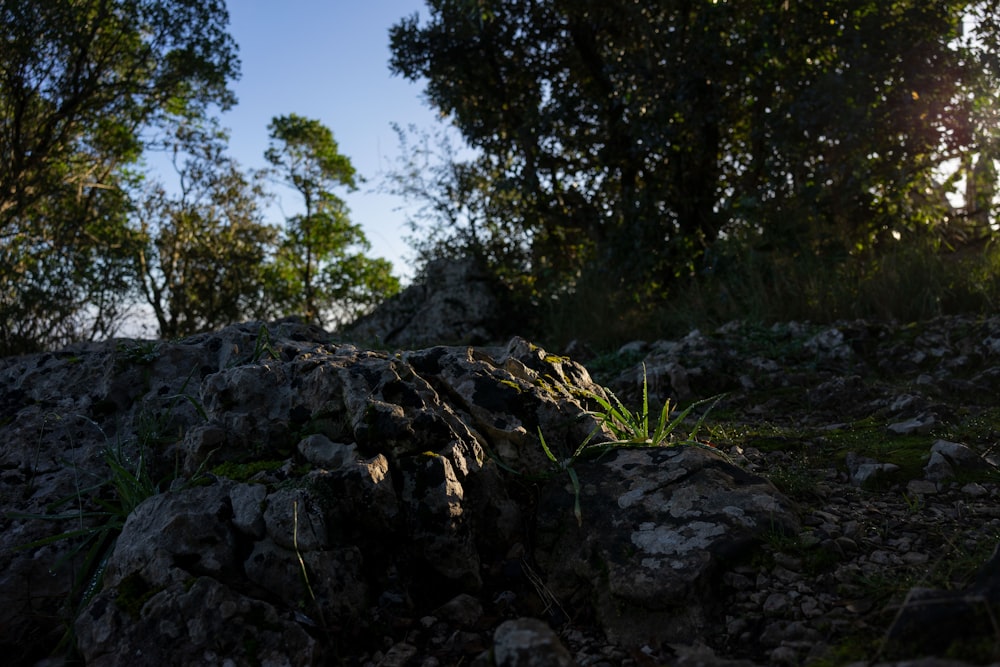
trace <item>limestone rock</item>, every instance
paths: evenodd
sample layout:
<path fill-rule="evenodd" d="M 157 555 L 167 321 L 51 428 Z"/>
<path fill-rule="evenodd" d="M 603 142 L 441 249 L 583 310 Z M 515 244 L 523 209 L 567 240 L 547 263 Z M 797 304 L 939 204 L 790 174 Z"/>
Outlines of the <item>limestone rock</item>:
<path fill-rule="evenodd" d="M 582 366 L 520 338 L 492 347 L 439 346 L 392 352 L 367 350 L 295 321 L 244 324 L 174 342 L 118 340 L 0 361 L 0 647 L 7 665 L 33 665 L 46 658 L 71 621 L 86 664 L 488 664 L 525 637 L 549 647 L 554 665 L 571 656 L 578 664 L 804 664 L 829 658 L 857 631 L 884 633 L 893 620 L 862 582 L 925 574 L 942 559 L 980 548 L 1000 530 L 999 488 L 982 465 L 996 465 L 994 415 L 1000 317 L 976 320 L 949 318 L 904 329 L 859 322 L 775 325 L 763 334 L 744 323 L 629 347 L 628 367 L 607 381 L 627 406 L 641 405 L 644 354 L 651 402 L 729 392 L 719 405 L 746 436 L 724 453 L 703 446 L 619 449 L 574 460 L 571 454 L 596 425 L 583 396 L 603 391 Z M 961 591 L 913 593 L 878 659 L 920 660 L 941 647 L 910 642 L 936 633 L 945 643 L 968 636 L 985 647 L 998 590 L 995 563 Z M 885 442 L 874 465 L 922 437 L 927 423 L 965 446 L 935 443 L 928 477 L 959 471 L 959 481 L 914 479 L 902 488 L 861 490 L 839 463 L 813 469 L 858 422 Z M 51 537 L 70 530 L 113 538 L 102 579 L 74 580 L 88 544 Z M 788 439 L 753 436 L 756 423 L 799 424 L 809 435 Z M 882 432 L 881 424 L 920 422 L 905 440 Z M 571 469 L 579 481 L 582 522 L 576 523 Z M 116 511 L 129 483 L 147 489 Z M 800 503 L 796 507 L 759 475 L 770 476 Z M 558 460 L 553 464 L 539 445 L 541 431 Z M 931 612 L 964 621 L 954 630 Z M 871 454 L 858 439 L 849 448 Z"/>
<path fill-rule="evenodd" d="M 558 637 L 545 622 L 534 618 L 519 618 L 502 623 L 494 633 L 494 663 L 496 667 L 573 667 L 575 664 L 570 654 L 560 641 Z"/>
<path fill-rule="evenodd" d="M 937 419 L 931 414 L 923 413 L 913 418 L 900 422 L 893 423 L 887 426 L 887 431 L 892 434 L 897 435 L 908 435 L 918 433 L 928 433 L 937 424 Z"/>
<path fill-rule="evenodd" d="M 186 581 L 173 582 L 163 587 L 153 587 L 130 592 L 130 600 L 140 596 L 128 612 L 121 614 L 122 594 L 120 590 L 108 589 L 98 594 L 77 619 L 75 627 L 80 651 L 89 666 L 106 667 L 129 664 L 170 665 L 243 665 L 260 664 L 296 666 L 321 664 L 324 655 L 322 646 L 305 631 L 289 612 L 283 612 L 261 599 L 244 595 L 210 577 L 203 576 Z"/>
<path fill-rule="evenodd" d="M 729 562 L 739 558 L 758 540 L 769 534 L 794 534 L 799 529 L 793 506 L 768 482 L 727 462 L 720 454 L 699 447 L 685 447 L 617 449 L 597 461 L 575 465 L 581 488 L 582 523 L 578 526 L 572 515 L 573 496 L 564 479 L 552 481 L 540 503 L 537 558 L 546 575 L 545 585 L 564 610 L 576 607 L 592 597 L 597 599 L 596 612 L 604 629 L 617 641 L 631 647 L 688 640 L 703 631 L 716 610 L 711 609 L 711 593 Z"/>
<path fill-rule="evenodd" d="M 965 445 L 940 439 L 932 445 L 929 459 L 924 468 L 924 473 L 927 480 L 939 482 L 955 476 L 957 472 L 981 470 L 992 467 L 983 457 Z"/>
<path fill-rule="evenodd" d="M 399 347 L 416 348 L 444 344 L 482 344 L 494 341 L 508 328 L 499 322 L 500 308 L 495 286 L 480 263 L 471 258 L 461 259 L 441 259 L 430 262 L 415 283 L 377 307 L 374 311 L 339 331 L 341 337 L 381 347 Z"/>
<path fill-rule="evenodd" d="M 218 577 L 233 569 L 236 563 L 235 541 L 229 483 L 221 483 L 154 495 L 136 508 L 126 521 L 104 575 L 104 584 L 112 588 L 127 578 L 141 578 L 147 586 L 156 587 L 186 580 L 192 576 Z"/>
<path fill-rule="evenodd" d="M 845 458 L 845 461 L 852 484 L 862 486 L 875 480 L 882 476 L 899 470 L 899 466 L 891 463 L 880 463 L 876 460 L 870 457 L 859 456 L 854 452 L 848 452 Z"/>
<path fill-rule="evenodd" d="M 995 611 L 1000 603 L 1000 546 L 981 568 L 972 584 L 959 591 L 947 591 L 918 587 L 910 590 L 887 631 L 885 641 L 885 656 L 893 659 L 914 658 L 929 655 L 960 657 L 973 662 L 984 662 L 996 653 L 996 638 Z"/>
<path fill-rule="evenodd" d="M 552 390 L 549 381 L 578 382 L 586 390 L 598 390 L 583 368 L 517 338 L 506 347 L 481 350 L 439 347 L 395 356 L 336 344 L 320 331 L 288 321 L 266 325 L 249 323 L 174 343 L 115 342 L 3 362 L 0 403 L 10 418 L 1 423 L 4 470 L 18 470 L 19 492 L 4 488 L 6 528 L 2 535 L 4 624 L 0 644 L 13 646 L 23 636 L 58 632 L 55 626 L 34 630 L 38 618 L 59 618 L 61 600 L 71 597 L 72 572 L 57 569 L 74 544 L 62 539 L 20 553 L 11 549 L 82 525 L 100 530 L 104 503 L 119 496 L 111 480 L 180 478 L 147 488 L 148 497 L 127 515 L 97 591 L 77 621 L 83 657 L 98 664 L 128 662 L 144 644 L 182 642 L 187 648 L 175 658 L 189 664 L 221 661 L 316 664 L 334 647 L 313 639 L 337 630 L 353 636 L 388 615 L 432 611 L 460 593 L 475 593 L 514 542 L 523 541 L 524 520 L 497 460 L 533 472 L 545 458 L 538 453 L 537 431 L 585 436 L 595 424 L 575 397 Z M 289 651 L 279 660 L 264 643 L 251 652 L 245 643 L 261 632 L 254 622 L 290 637 Z M 33 519 L 65 497 L 84 512 L 49 522 Z M 223 604 L 233 632 L 204 616 L 215 614 Z M 167 664 L 175 657 L 165 653 L 151 659 Z M 112 450 L 118 473 L 107 466 Z M 40 591 L 49 607 L 37 606 Z"/>

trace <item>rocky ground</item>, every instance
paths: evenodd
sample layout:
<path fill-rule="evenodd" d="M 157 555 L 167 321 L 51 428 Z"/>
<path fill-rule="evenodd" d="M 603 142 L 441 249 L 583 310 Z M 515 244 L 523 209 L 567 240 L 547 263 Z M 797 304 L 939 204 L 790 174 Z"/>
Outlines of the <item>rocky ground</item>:
<path fill-rule="evenodd" d="M 760 326 L 738 323 L 676 339 L 631 343 L 610 354 L 596 355 L 577 344 L 565 352 L 632 409 L 642 405 L 645 386 L 654 415 L 667 398 L 678 408 L 698 404 L 679 431 L 701 426 L 689 443 L 662 452 L 633 447 L 573 466 L 580 483 L 581 520 L 572 519 L 573 492 L 563 469 L 538 479 L 525 474 L 545 468 L 535 432 L 576 444 L 586 431 L 577 394 L 554 392 L 552 383 L 593 386 L 580 368 L 523 340 L 503 348 L 437 348 L 414 352 L 366 351 L 297 324 L 243 325 L 181 342 L 97 345 L 0 363 L 0 499 L 4 504 L 0 630 L 15 664 L 31 664 L 57 641 L 73 571 L 59 567 L 67 541 L 47 541 L 53 523 L 35 518 L 69 490 L 80 501 L 80 475 L 106 476 L 107 442 L 130 444 L 136 432 L 178 477 L 131 509 L 98 594 L 76 616 L 75 628 L 88 665 L 152 659 L 218 664 L 341 664 L 381 667 L 473 665 L 480 667 L 706 665 L 984 664 L 1000 660 L 1000 559 L 992 556 L 1000 538 L 1000 318 L 952 317 L 914 325 L 862 322 Z M 99 509 L 118 497 L 106 481 L 87 489 Z M 667 638 L 657 642 L 625 641 L 641 635 Z"/>
<path fill-rule="evenodd" d="M 698 661 L 714 664 L 713 655 L 775 665 L 832 664 L 934 655 L 981 662 L 999 659 L 996 619 L 998 564 L 984 567 L 1000 540 L 1000 479 L 995 468 L 1000 455 L 1000 319 L 952 318 L 908 326 L 852 322 L 823 327 L 791 323 L 764 328 L 734 323 L 712 333 L 693 332 L 681 340 L 630 344 L 613 356 L 588 360 L 596 375 L 635 403 L 641 383 L 641 367 L 615 368 L 642 358 L 651 387 L 682 402 L 723 392 L 725 397 L 706 421 L 701 435 L 745 468 L 765 476 L 799 504 L 805 530 L 795 536 L 775 536 L 753 562 L 742 563 L 724 577 L 723 618 Z M 576 658 L 580 664 L 606 664 L 599 651 L 581 648 Z M 657 655 L 648 664 L 671 664 L 679 656 Z"/>
<path fill-rule="evenodd" d="M 652 403 L 669 398 L 678 405 L 723 394 L 704 422 L 698 438 L 726 453 L 737 465 L 766 477 L 797 503 L 804 529 L 797 535 L 775 534 L 753 558 L 724 573 L 718 595 L 716 629 L 695 645 L 674 644 L 629 651 L 607 641 L 598 629 L 576 620 L 551 599 L 559 641 L 540 632 L 536 664 L 577 664 L 582 666 L 878 664 L 939 665 L 986 664 L 1000 659 L 1000 632 L 996 620 L 1000 562 L 991 559 L 1000 537 L 1000 377 L 1000 318 L 956 317 L 909 325 L 846 321 L 830 326 L 790 323 L 764 327 L 733 323 L 713 332 L 694 331 L 682 339 L 631 343 L 612 354 L 599 356 L 577 345 L 567 350 L 629 406 L 640 406 L 644 375 Z M 404 642 L 386 637 L 387 651 L 361 658 L 361 665 L 446 664 L 432 655 L 457 641 L 485 647 L 492 643 L 488 632 L 462 632 L 433 616 L 414 621 Z"/>

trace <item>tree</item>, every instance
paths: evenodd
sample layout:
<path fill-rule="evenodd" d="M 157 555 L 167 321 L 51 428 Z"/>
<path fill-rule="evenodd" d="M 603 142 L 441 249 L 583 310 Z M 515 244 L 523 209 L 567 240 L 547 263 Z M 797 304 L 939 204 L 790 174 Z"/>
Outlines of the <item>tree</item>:
<path fill-rule="evenodd" d="M 356 175 L 350 160 L 341 154 L 331 131 L 318 121 L 292 114 L 274 118 L 269 126 L 270 143 L 265 156 L 282 182 L 302 196 L 304 212 L 289 218 L 267 283 L 274 306 L 312 322 L 336 325 L 346 322 L 399 289 L 398 280 L 391 275 L 391 264 L 385 260 L 366 258 L 363 254 L 370 246 L 361 228 L 350 221 L 346 203 L 332 191 L 338 188 L 355 189 Z"/>
<path fill-rule="evenodd" d="M 550 294 L 570 289 L 586 274 L 641 303 L 660 301 L 705 263 L 721 238 L 786 254 L 838 256 L 875 248 L 940 216 L 939 204 L 923 198 L 944 162 L 980 149 L 996 131 L 987 122 L 996 92 L 983 79 L 995 62 L 999 32 L 993 5 L 956 0 L 938 2 L 853 0 L 813 3 L 761 0 L 747 3 L 634 0 L 492 0 L 428 0 L 430 20 L 423 26 L 414 15 L 391 28 L 392 71 L 413 80 L 427 80 L 427 98 L 483 157 L 477 164 L 485 188 L 519 192 L 509 216 L 524 232 L 536 285 L 549 285 Z M 974 41 L 961 41 L 963 19 L 971 10 L 979 13 Z"/>
<path fill-rule="evenodd" d="M 134 167 L 144 148 L 144 135 L 166 116 L 201 117 L 212 103 L 225 108 L 235 101 L 226 84 L 239 73 L 235 46 L 225 30 L 228 18 L 223 0 L 192 2 L 188 0 L 0 0 L 3 47 L 0 51 L 0 353 L 15 352 L 113 332 L 124 312 L 122 304 L 130 286 L 129 267 L 138 239 L 127 229 L 129 199 L 126 195 L 137 177 Z"/>
<path fill-rule="evenodd" d="M 385 174 L 383 187 L 386 191 L 418 206 L 406 220 L 414 234 L 409 240 L 418 253 L 418 264 L 422 266 L 435 259 L 454 259 L 471 256 L 481 261 L 494 273 L 510 284 L 517 284 L 520 279 L 530 278 L 527 238 L 523 238 L 523 229 L 511 219 L 510 212 L 518 210 L 518 191 L 502 188 L 496 181 L 497 172 L 492 170 L 485 156 L 479 155 L 462 159 L 450 136 L 440 130 L 432 135 L 411 125 L 405 129 L 393 126 L 399 140 L 397 168 Z M 518 285 L 529 290 L 531 285 Z"/>
<path fill-rule="evenodd" d="M 263 223 L 260 204 L 264 197 L 261 175 L 245 175 L 236 163 L 225 155 L 226 134 L 218 130 L 213 123 L 204 124 L 185 122 L 175 128 L 174 142 L 168 147 L 179 184 L 172 192 L 159 183 L 149 183 L 135 215 L 137 225 L 145 242 L 136 255 L 139 288 L 144 300 L 153 310 L 161 338 L 173 338 L 213 329 L 250 317 L 266 315 L 263 293 L 267 273 L 265 265 L 276 244 L 278 229 Z"/>

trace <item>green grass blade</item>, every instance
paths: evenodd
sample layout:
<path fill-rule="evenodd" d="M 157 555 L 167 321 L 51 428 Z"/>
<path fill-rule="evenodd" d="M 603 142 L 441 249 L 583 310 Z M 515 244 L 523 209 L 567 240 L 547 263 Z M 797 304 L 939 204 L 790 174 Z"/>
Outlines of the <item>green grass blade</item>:
<path fill-rule="evenodd" d="M 12 547 L 12 551 L 19 551 L 31 549 L 61 541 L 83 536 L 92 536 L 100 530 L 99 528 L 87 528 L 69 531 L 39 539 L 25 544 L 17 545 Z"/>
<path fill-rule="evenodd" d="M 686 408 L 672 420 L 669 420 L 664 427 L 663 432 L 663 440 L 666 440 L 683 422 L 693 409 L 698 403 L 690 405 Z"/>
<path fill-rule="evenodd" d="M 671 402 L 668 398 L 665 402 L 653 433 L 650 438 L 651 443 L 655 446 L 662 444 L 669 436 L 671 406 Z"/>
<path fill-rule="evenodd" d="M 187 394 L 180 394 L 179 397 L 187 400 L 194 408 L 200 417 L 207 422 L 209 421 L 209 417 L 203 405 L 195 398 Z"/>
<path fill-rule="evenodd" d="M 643 373 L 642 409 L 641 424 L 641 430 L 638 434 L 642 440 L 647 440 L 649 437 L 649 425 L 648 402 L 648 389 L 646 367 L 644 362 L 642 363 Z"/>
<path fill-rule="evenodd" d="M 50 515 L 56 513 L 62 507 L 79 501 L 81 496 L 99 491 L 106 483 L 102 482 L 80 489 L 76 492 L 46 505 L 46 510 Z M 80 512 L 75 512 L 73 516 L 78 516 Z M 40 518 L 46 518 L 46 515 L 41 515 Z"/>
<path fill-rule="evenodd" d="M 688 436 L 688 441 L 695 441 L 696 436 L 710 412 L 714 409 L 717 404 L 726 394 L 719 394 L 719 395 L 700 401 L 692 406 L 692 407 L 712 401 L 712 404 L 705 411 L 698 420 L 691 431 Z"/>
<path fill-rule="evenodd" d="M 71 513 L 51 514 L 21 513 L 23 512 L 11 512 L 4 514 L 8 518 L 18 519 L 58 521 L 65 520 L 78 520 L 84 518 L 107 517 L 109 512 L 92 511 L 84 512 L 76 511 Z"/>
<path fill-rule="evenodd" d="M 557 459 L 547 445 L 543 434 L 540 427 L 538 427 L 538 432 L 539 438 L 542 448 L 544 452 L 551 462 L 558 464 L 558 460 Z"/>
<path fill-rule="evenodd" d="M 566 469 L 571 481 L 574 492 L 574 514 L 578 522 L 578 526 L 582 526 L 582 513 L 580 501 L 580 495 L 581 489 L 578 477 L 576 471 L 571 467 L 567 467 Z"/>

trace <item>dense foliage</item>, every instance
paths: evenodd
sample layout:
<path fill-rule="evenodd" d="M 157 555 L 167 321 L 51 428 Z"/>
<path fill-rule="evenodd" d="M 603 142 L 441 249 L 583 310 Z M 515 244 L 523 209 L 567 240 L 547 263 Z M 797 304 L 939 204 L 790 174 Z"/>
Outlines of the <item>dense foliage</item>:
<path fill-rule="evenodd" d="M 263 174 L 246 174 L 225 152 L 226 135 L 213 124 L 190 121 L 177 125 L 165 146 L 177 181 L 169 187 L 159 180 L 148 180 L 138 194 L 136 207 L 130 217 L 142 241 L 137 250 L 137 275 L 141 297 L 154 313 L 160 338 L 171 338 L 214 329 L 247 317 L 263 317 L 267 315 L 263 294 L 268 256 L 278 242 L 278 230 L 263 221 L 260 203 L 264 197 Z"/>
<path fill-rule="evenodd" d="M 625 336 L 685 308 L 719 319 L 772 314 L 808 318 L 881 314 L 907 318 L 1000 304 L 1000 254 L 996 242 L 996 160 L 1000 158 L 1000 10 L 992 3 L 964 0 L 833 0 L 821 4 L 779 0 L 428 0 L 428 19 L 403 18 L 390 31 L 392 73 L 425 82 L 427 97 L 469 149 L 400 131 L 404 147 L 400 170 L 390 175 L 389 190 L 422 202 L 416 247 L 423 257 L 474 254 L 509 288 L 523 335 L 551 334 L 554 329 Z M 292 114 L 273 119 L 266 174 L 246 171 L 225 155 L 225 137 L 212 115 L 236 103 L 228 86 L 240 70 L 224 0 L 0 0 L 4 45 L 0 52 L 0 355 L 115 334 L 138 300 L 152 309 L 161 336 L 185 335 L 244 318 L 295 315 L 326 325 L 340 325 L 399 289 L 388 262 L 366 258 L 367 241 L 338 194 L 361 180 L 322 123 Z M 300 198 L 304 211 L 276 226 L 262 215 L 267 175 Z M 165 151 L 177 183 L 151 178 L 146 160 L 154 149 Z"/>
<path fill-rule="evenodd" d="M 197 115 L 213 104 L 225 107 L 235 102 L 226 84 L 238 73 L 237 49 L 225 30 L 228 17 L 222 0 L 204 2 L 147 0 L 1 0 L 0 11 L 3 39 L 0 61 L 0 353 L 112 332 L 124 316 L 121 296 L 130 289 L 131 258 L 140 241 L 128 226 L 128 189 L 136 180 L 134 166 L 143 149 L 143 133 L 168 115 Z"/>
<path fill-rule="evenodd" d="M 353 166 L 337 153 L 330 129 L 294 116 L 275 119 L 272 137 L 276 142 L 266 157 L 305 199 L 306 214 L 292 218 L 283 230 L 263 221 L 264 175 L 245 171 L 224 153 L 227 138 L 212 114 L 236 104 L 228 85 L 240 74 L 237 47 L 229 35 L 225 0 L 0 0 L 0 281 L 0 354 L 16 353 L 112 335 L 144 305 L 151 309 L 161 338 L 186 335 L 247 318 L 297 315 L 322 324 L 337 324 L 399 289 L 388 262 L 366 259 L 367 240 L 330 187 L 353 186 Z M 153 177 L 155 156 L 165 156 L 176 178 Z"/>
<path fill-rule="evenodd" d="M 667 303 L 708 272 L 743 271 L 749 263 L 779 271 L 786 263 L 804 260 L 827 265 L 896 253 L 900 244 L 958 243 L 990 237 L 997 150 L 998 17 L 995 5 L 964 0 L 914 1 L 837 0 L 821 3 L 768 0 L 752 2 L 668 0 L 428 0 L 429 20 L 407 17 L 391 29 L 392 71 L 414 80 L 426 79 L 427 100 L 451 121 L 478 156 L 440 175 L 438 193 L 459 193 L 462 204 L 479 202 L 473 216 L 457 220 L 437 217 L 438 252 L 462 246 L 523 279 L 538 303 L 553 304 L 553 298 L 585 292 L 588 298 L 647 305 Z M 965 176 L 970 199 L 958 210 L 944 197 Z M 482 223 L 493 199 L 503 201 L 502 225 Z M 514 247 L 489 235 L 524 240 Z M 475 183 L 476 197 L 455 185 Z"/>
<path fill-rule="evenodd" d="M 356 185 L 356 175 L 351 161 L 341 154 L 331 131 L 318 121 L 293 114 L 275 118 L 269 126 L 271 141 L 265 155 L 279 177 L 303 198 L 304 212 L 290 218 L 275 259 L 268 288 L 277 308 L 285 308 L 313 323 L 344 324 L 399 289 L 398 280 L 391 276 L 391 265 L 385 260 L 368 258 L 363 254 L 370 246 L 361 228 L 349 220 L 346 204 L 333 190 L 339 187 L 354 189 Z"/>

